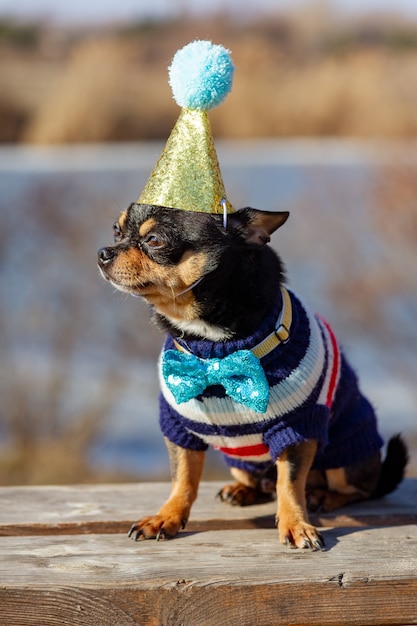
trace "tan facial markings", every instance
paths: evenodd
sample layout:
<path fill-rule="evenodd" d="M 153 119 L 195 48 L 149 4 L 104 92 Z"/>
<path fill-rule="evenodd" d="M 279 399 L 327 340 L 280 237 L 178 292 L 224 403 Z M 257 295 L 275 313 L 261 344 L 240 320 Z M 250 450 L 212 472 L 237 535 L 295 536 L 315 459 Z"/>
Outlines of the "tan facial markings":
<path fill-rule="evenodd" d="M 198 318 L 199 310 L 191 290 L 182 295 L 178 295 L 201 277 L 206 261 L 206 256 L 202 253 L 186 252 L 177 266 L 162 266 L 149 259 L 144 253 L 134 247 L 126 251 L 120 252 L 113 264 L 110 277 L 120 288 L 140 294 L 154 306 L 158 312 L 171 319 L 178 320 L 192 320 Z M 148 220 L 141 226 L 148 225 L 144 232 L 149 232 L 153 226 L 149 223 L 154 220 Z"/>
<path fill-rule="evenodd" d="M 108 272 L 110 279 L 115 282 L 118 286 L 128 288 L 135 288 L 142 280 L 141 275 L 143 274 L 142 269 L 142 258 L 143 256 L 140 251 L 134 248 L 130 248 L 128 251 L 120 251 Z"/>
<path fill-rule="evenodd" d="M 139 236 L 144 237 L 156 226 L 156 222 L 154 218 L 149 218 L 142 223 L 139 228 Z"/>
<path fill-rule="evenodd" d="M 125 209 L 124 211 L 122 211 L 119 217 L 118 222 L 120 229 L 123 229 L 124 225 L 126 220 L 127 212 Z"/>
<path fill-rule="evenodd" d="M 205 253 L 196 253 L 192 251 L 187 251 L 182 257 L 178 266 L 178 278 L 183 282 L 182 289 L 192 285 L 197 280 L 202 277 L 207 258 Z"/>

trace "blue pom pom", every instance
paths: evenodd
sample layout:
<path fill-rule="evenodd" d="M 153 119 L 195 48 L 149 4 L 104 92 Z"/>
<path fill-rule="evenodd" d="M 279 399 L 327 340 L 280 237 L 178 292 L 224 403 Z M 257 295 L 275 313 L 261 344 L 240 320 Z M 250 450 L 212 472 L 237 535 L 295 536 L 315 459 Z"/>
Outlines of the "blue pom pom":
<path fill-rule="evenodd" d="M 171 86 L 174 98 L 180 107 L 201 110 L 207 110 L 213 108 L 221 103 L 231 90 L 234 71 L 234 67 L 230 56 L 230 52 L 220 45 L 215 45 L 208 41 L 194 41 L 178 51 L 175 55 L 169 70 L 169 82 Z"/>

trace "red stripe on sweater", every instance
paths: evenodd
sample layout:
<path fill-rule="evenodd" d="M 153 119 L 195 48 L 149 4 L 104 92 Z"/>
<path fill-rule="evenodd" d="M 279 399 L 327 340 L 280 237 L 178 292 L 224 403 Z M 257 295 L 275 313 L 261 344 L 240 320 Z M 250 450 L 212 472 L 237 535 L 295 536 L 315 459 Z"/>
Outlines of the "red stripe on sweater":
<path fill-rule="evenodd" d="M 333 352 L 333 364 L 332 369 L 327 395 L 326 402 L 326 406 L 330 409 L 333 402 L 334 397 L 337 384 L 338 377 L 340 364 L 340 357 L 338 344 L 335 336 L 330 326 L 325 319 L 320 316 L 321 321 L 322 321 L 329 333 L 331 341 Z"/>
<path fill-rule="evenodd" d="M 246 457 L 251 456 L 259 456 L 265 454 L 269 451 L 269 447 L 262 443 L 256 445 L 231 448 L 222 447 L 216 448 L 226 454 L 232 456 Z"/>

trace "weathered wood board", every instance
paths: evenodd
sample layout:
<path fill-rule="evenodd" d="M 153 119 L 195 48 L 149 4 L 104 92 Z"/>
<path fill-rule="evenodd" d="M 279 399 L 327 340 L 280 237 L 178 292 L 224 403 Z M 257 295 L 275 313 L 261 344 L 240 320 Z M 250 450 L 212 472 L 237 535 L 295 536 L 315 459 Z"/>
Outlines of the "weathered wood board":
<path fill-rule="evenodd" d="M 321 520 L 327 527 L 322 529 L 327 549 L 323 553 L 289 549 L 279 544 L 273 521 L 275 507 L 273 503 L 244 508 L 233 508 L 212 499 L 219 485 L 215 483 L 203 483 L 189 526 L 175 540 L 157 542 L 128 540 L 125 532 L 133 520 L 158 508 L 170 489 L 167 484 L 118 485 L 70 487 L 0 488 L 0 624 L 7 626 L 91 625 L 98 626 L 160 625 L 167 626 L 268 626 L 276 624 L 354 625 L 417 624 L 417 481 L 408 480 L 397 493 L 382 501 L 353 507 Z"/>
<path fill-rule="evenodd" d="M 0 535 L 34 535 L 48 533 L 58 534 L 105 533 L 127 532 L 133 521 L 157 511 L 169 494 L 170 486 L 166 483 L 127 484 L 66 486 L 0 487 Z M 311 519 L 319 526 L 351 526 L 408 524 L 417 523 L 417 480 L 408 479 L 392 494 L 383 499 L 353 505 L 329 514 L 312 515 Z M 203 482 L 200 486 L 198 499 L 193 507 L 187 530 L 212 529 L 269 528 L 273 526 L 276 507 L 275 501 L 244 508 L 233 507 L 217 500 L 215 496 L 224 482 Z"/>

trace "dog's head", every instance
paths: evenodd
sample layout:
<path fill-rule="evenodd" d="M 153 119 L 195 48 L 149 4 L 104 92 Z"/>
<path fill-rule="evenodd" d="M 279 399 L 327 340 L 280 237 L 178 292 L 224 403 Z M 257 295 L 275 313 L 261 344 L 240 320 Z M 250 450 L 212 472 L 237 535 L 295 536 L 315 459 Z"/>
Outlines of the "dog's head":
<path fill-rule="evenodd" d="M 98 264 L 102 275 L 118 289 L 146 299 L 154 308 L 156 312 L 173 322 L 200 319 L 203 307 L 202 299 L 214 296 L 212 284 L 223 285 L 229 290 L 228 280 L 245 272 L 246 259 L 253 258 L 268 242 L 272 233 L 288 219 L 288 212 L 274 213 L 247 208 L 228 215 L 227 226 L 223 225 L 223 216 L 205 213 L 191 212 L 150 205 L 133 203 L 120 216 L 114 227 L 114 245 L 101 248 L 98 253 Z"/>

